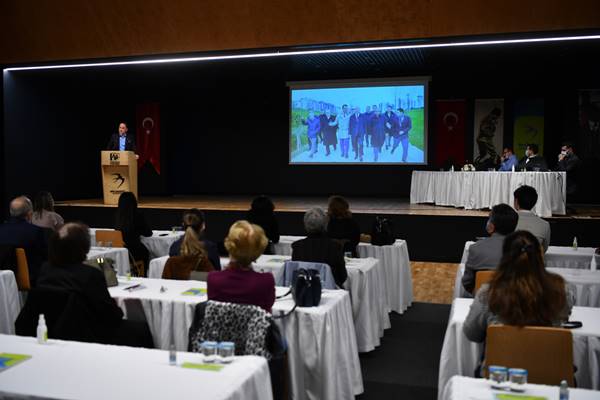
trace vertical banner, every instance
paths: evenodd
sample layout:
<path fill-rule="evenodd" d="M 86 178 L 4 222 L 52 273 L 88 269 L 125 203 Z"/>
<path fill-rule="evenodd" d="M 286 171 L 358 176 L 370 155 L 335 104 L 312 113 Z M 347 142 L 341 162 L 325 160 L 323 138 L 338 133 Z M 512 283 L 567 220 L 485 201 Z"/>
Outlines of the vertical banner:
<path fill-rule="evenodd" d="M 436 133 L 436 143 L 435 166 L 446 168 L 451 165 L 462 165 L 465 160 L 465 125 L 466 105 L 465 100 L 437 100 L 435 113 L 436 117 L 435 121 Z"/>
<path fill-rule="evenodd" d="M 580 125 L 579 136 L 576 141 L 578 145 L 575 150 L 579 157 L 586 159 L 599 157 L 600 153 L 600 89 L 594 90 L 581 90 L 579 93 L 579 121 Z"/>
<path fill-rule="evenodd" d="M 475 99 L 474 122 L 474 147 L 473 164 L 477 167 L 494 167 L 498 158 L 502 153 L 503 147 L 504 121 L 504 99 Z"/>
<path fill-rule="evenodd" d="M 160 164 L 160 107 L 158 103 L 146 103 L 138 105 L 136 109 L 137 145 L 137 149 L 139 157 L 138 164 L 138 169 L 142 168 L 149 161 L 160 176 L 161 165 Z"/>
<path fill-rule="evenodd" d="M 544 154 L 544 100 L 541 98 L 531 98 L 529 99 L 519 99 L 515 101 L 514 108 L 514 132 L 513 147 L 518 159 L 524 157 L 527 144 L 538 144 L 540 156 Z"/>

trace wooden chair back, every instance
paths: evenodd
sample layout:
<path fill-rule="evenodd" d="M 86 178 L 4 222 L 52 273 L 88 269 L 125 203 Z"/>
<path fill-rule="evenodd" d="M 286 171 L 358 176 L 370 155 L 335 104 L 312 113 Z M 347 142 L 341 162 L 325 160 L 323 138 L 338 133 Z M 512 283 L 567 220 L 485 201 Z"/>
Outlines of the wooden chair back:
<path fill-rule="evenodd" d="M 484 270 L 482 271 L 477 271 L 476 273 L 475 280 L 475 284 L 473 292 L 473 295 L 475 295 L 482 285 L 490 282 L 494 276 L 495 272 L 494 270 Z"/>
<path fill-rule="evenodd" d="M 25 251 L 23 248 L 15 248 L 16 260 L 16 278 L 18 289 L 21 291 L 29 291 L 31 288 L 28 263 Z"/>
<path fill-rule="evenodd" d="M 123 236 L 121 231 L 115 230 L 98 230 L 95 232 L 96 242 L 97 244 L 101 242 L 112 242 L 112 247 L 116 247 L 120 248 L 125 247 Z"/>
<path fill-rule="evenodd" d="M 566 380 L 570 387 L 574 386 L 573 349 L 573 341 L 571 331 L 562 328 L 526 326 L 522 327 L 503 325 L 492 325 L 487 328 L 485 363 L 487 366 L 494 365 L 501 365 L 510 368 L 525 368 L 528 372 L 528 383 L 543 384 L 557 386 L 562 380 Z"/>

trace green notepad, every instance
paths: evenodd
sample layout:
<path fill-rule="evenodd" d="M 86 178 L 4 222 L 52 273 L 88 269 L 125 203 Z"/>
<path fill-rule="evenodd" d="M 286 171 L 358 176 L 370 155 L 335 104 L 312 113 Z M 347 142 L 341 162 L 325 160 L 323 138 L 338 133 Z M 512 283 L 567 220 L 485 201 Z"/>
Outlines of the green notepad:
<path fill-rule="evenodd" d="M 217 372 L 221 371 L 224 367 L 224 365 L 214 364 L 202 364 L 187 362 L 181 364 L 182 369 L 183 368 L 196 369 L 210 371 Z"/>
<path fill-rule="evenodd" d="M 493 397 L 497 400 L 548 400 L 547 397 L 535 396 L 520 394 L 498 393 L 496 393 Z"/>
<path fill-rule="evenodd" d="M 13 366 L 18 364 L 31 358 L 31 355 L 16 354 L 6 353 L 0 353 L 0 372 L 1 372 Z"/>
<path fill-rule="evenodd" d="M 207 289 L 203 288 L 191 288 L 187 290 L 183 292 L 182 291 L 182 295 L 195 296 L 199 296 L 206 295 L 207 293 Z"/>

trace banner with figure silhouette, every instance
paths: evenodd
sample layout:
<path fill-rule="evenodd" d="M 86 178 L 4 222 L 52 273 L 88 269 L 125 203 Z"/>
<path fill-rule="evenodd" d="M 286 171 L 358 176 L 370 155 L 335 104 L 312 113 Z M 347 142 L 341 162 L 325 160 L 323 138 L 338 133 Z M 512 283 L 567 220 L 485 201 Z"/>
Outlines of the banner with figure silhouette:
<path fill-rule="evenodd" d="M 580 158 L 585 159 L 596 158 L 600 156 L 600 89 L 594 90 L 580 90 L 579 95 L 579 115 L 580 129 L 579 136 L 576 141 L 577 148 L 575 148 Z"/>
<path fill-rule="evenodd" d="M 479 169 L 495 168 L 503 149 L 504 119 L 504 99 L 476 99 L 474 113 L 474 147 L 473 164 Z"/>
<path fill-rule="evenodd" d="M 516 100 L 514 104 L 514 130 L 513 143 L 514 153 L 520 160 L 525 154 L 526 146 L 533 143 L 537 144 L 539 148 L 539 154 L 544 156 L 544 100 L 541 98 L 526 98 Z"/>

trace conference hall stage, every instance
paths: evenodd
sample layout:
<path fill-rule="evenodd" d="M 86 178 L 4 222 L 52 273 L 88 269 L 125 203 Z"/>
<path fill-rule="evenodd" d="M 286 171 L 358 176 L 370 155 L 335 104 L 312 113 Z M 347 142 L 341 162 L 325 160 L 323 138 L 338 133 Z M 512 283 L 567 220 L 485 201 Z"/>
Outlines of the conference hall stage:
<path fill-rule="evenodd" d="M 348 197 L 354 215 L 364 233 L 370 233 L 375 216 L 385 216 L 392 221 L 396 237 L 408 240 L 411 261 L 460 262 L 465 241 L 484 236 L 488 210 L 468 210 L 425 204 L 410 204 L 408 199 Z M 205 211 L 207 220 L 207 236 L 214 241 L 221 241 L 226 234 L 228 228 L 234 221 L 244 218 L 254 196 L 203 196 L 141 197 L 140 206 L 153 229 L 169 229 L 173 226 L 179 225 L 182 211 L 189 208 L 197 208 Z M 600 247 L 600 206 L 575 206 L 572 214 L 548 218 L 552 228 L 552 245 L 570 245 L 576 235 L 580 246 Z M 67 220 L 81 220 L 93 227 L 113 228 L 115 207 L 103 204 L 102 199 L 62 200 L 56 203 L 56 209 Z M 305 211 L 313 207 L 327 208 L 327 197 L 301 197 L 271 196 L 275 204 L 281 234 L 303 235 L 302 215 Z"/>

